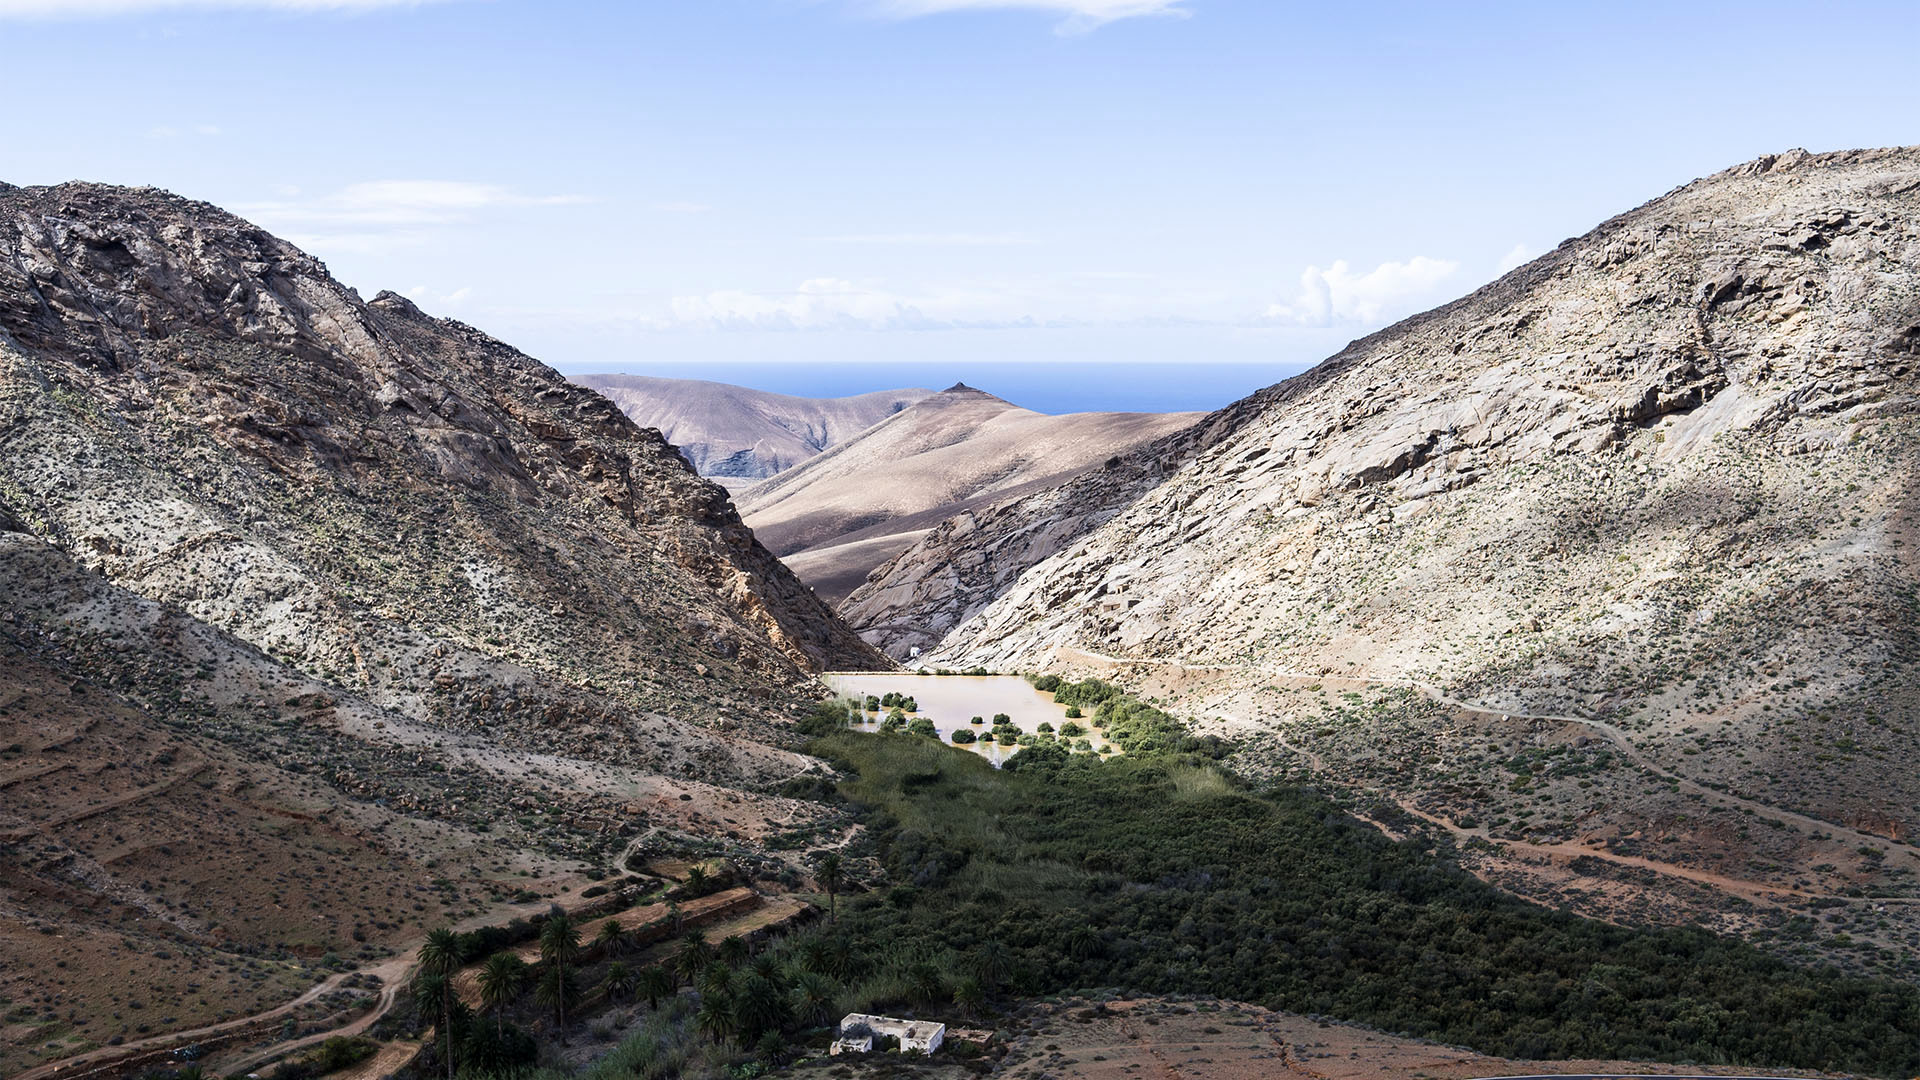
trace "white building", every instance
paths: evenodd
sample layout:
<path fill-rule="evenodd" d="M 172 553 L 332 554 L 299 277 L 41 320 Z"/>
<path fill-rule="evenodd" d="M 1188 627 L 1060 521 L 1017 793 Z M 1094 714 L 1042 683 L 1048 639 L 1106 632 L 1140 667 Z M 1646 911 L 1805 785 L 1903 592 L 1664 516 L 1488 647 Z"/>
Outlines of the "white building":
<path fill-rule="evenodd" d="M 917 1052 L 930 1055 L 942 1045 L 947 1027 L 942 1024 L 855 1013 L 846 1015 L 840 1023 L 836 1040 L 830 1049 L 832 1055 L 873 1052 L 877 1038 L 892 1037 L 898 1039 L 901 1052 Z"/>

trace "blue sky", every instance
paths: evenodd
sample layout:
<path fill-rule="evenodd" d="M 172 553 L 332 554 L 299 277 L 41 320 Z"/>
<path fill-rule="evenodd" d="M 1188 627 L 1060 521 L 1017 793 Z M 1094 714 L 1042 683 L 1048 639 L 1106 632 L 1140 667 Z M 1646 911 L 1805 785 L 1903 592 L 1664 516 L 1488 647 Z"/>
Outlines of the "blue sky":
<path fill-rule="evenodd" d="M 365 294 L 392 287 L 570 371 L 845 361 L 927 366 L 926 383 L 954 368 L 1009 362 L 1240 363 L 1297 367 L 1386 322 L 1472 289 L 1520 260 L 1685 181 L 1770 151 L 1920 143 L 1920 88 L 1910 56 L 1920 23 L 1914 3 L 1473 4 L 1182 0 L 636 0 L 626 3 L 338 0 L 0 0 L 0 41 L 12 90 L 0 180 L 36 184 L 76 178 L 161 186 L 238 211 L 311 250 Z"/>

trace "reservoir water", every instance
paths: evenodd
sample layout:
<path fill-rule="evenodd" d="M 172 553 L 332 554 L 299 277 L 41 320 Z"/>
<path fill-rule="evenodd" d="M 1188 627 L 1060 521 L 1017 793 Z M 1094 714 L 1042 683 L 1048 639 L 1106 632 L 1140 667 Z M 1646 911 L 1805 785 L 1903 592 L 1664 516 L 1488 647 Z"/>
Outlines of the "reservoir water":
<path fill-rule="evenodd" d="M 829 672 L 820 677 L 835 694 L 852 698 L 881 697 L 896 692 L 915 699 L 919 710 L 908 717 L 924 716 L 934 724 L 942 742 L 952 746 L 951 735 L 955 730 L 971 730 L 981 741 L 955 747 L 985 756 L 997 767 L 1019 750 L 1018 745 L 1000 745 L 989 737 L 994 715 L 1004 713 L 1023 733 L 1038 733 L 1040 723 L 1050 724 L 1056 733 L 1067 720 L 1065 706 L 1054 702 L 1050 693 L 1037 692 L 1023 677 L 1007 675 L 970 676 L 966 675 L 938 676 L 901 673 Z M 1085 729 L 1084 736 L 1096 751 L 1108 745 L 1103 732 L 1093 727 L 1090 717 L 1072 721 Z M 868 720 L 855 726 L 856 730 L 877 731 L 887 711 L 862 713 Z M 986 721 L 976 726 L 969 721 L 974 715 Z"/>

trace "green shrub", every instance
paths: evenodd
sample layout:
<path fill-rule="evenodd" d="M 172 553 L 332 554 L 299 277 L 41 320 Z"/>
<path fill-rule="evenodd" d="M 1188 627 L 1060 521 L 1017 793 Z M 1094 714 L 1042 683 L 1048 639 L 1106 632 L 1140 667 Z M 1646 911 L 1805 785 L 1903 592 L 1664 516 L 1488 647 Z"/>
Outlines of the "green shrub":
<path fill-rule="evenodd" d="M 856 703 L 850 700 L 836 699 L 815 703 L 806 716 L 794 725 L 797 731 L 810 737 L 821 737 L 842 729 L 858 719 Z"/>

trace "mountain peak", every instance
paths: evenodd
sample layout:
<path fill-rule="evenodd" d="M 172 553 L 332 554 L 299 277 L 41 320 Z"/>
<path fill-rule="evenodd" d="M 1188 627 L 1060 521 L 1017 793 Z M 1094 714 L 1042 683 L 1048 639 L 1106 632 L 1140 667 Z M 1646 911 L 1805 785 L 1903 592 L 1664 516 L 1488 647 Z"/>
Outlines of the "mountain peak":
<path fill-rule="evenodd" d="M 969 385 L 961 381 L 954 384 L 939 393 L 935 398 L 954 398 L 1003 403 L 1012 406 L 1012 402 L 991 393 Z"/>

